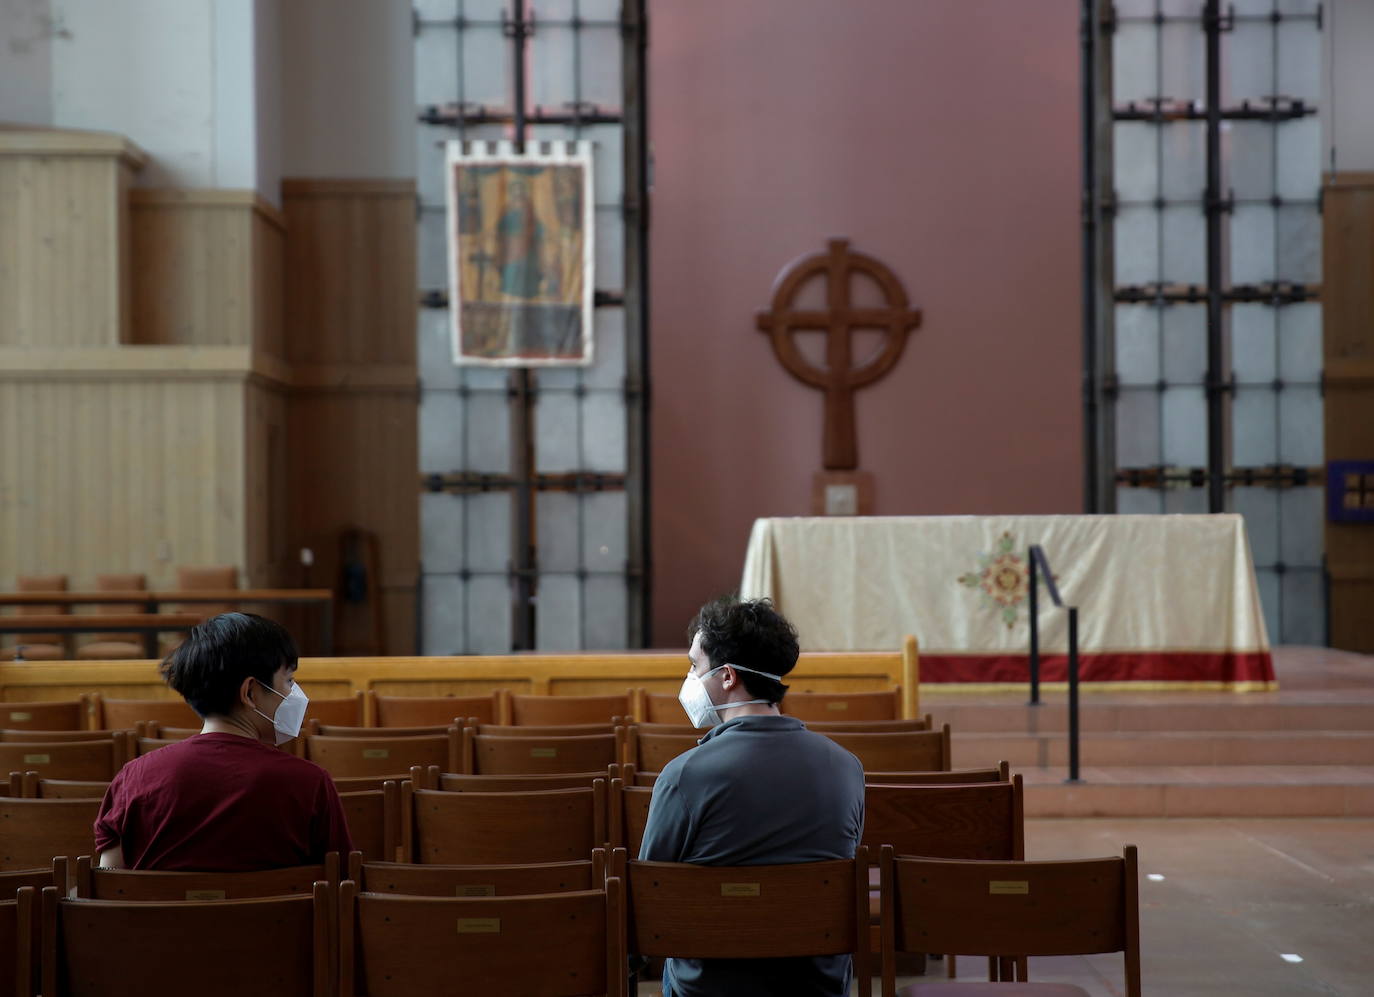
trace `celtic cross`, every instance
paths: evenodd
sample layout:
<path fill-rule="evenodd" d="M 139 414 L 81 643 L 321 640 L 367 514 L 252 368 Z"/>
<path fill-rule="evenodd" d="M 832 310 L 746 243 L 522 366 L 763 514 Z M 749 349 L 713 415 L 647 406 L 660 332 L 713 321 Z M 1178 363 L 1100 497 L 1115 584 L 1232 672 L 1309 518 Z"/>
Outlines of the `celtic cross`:
<path fill-rule="evenodd" d="M 769 334 L 777 358 L 795 379 L 825 392 L 824 409 L 823 467 L 833 470 L 852 470 L 858 465 L 853 392 L 878 380 L 893 368 L 904 348 L 908 332 L 921 324 L 921 311 L 910 309 L 906 292 L 891 270 L 873 257 L 849 251 L 848 239 L 830 239 L 827 252 L 806 256 L 779 275 L 774 288 L 772 311 L 757 314 L 757 329 Z M 851 274 L 863 272 L 879 284 L 887 307 L 872 308 L 852 307 L 850 295 Z M 809 364 L 798 349 L 792 334 L 798 331 L 823 331 L 826 335 L 826 366 L 820 369 Z M 864 329 L 876 329 L 885 333 L 876 356 L 862 366 L 854 367 L 851 333 Z M 819 311 L 797 310 L 793 307 L 804 284 L 821 275 L 826 279 L 827 309 Z"/>

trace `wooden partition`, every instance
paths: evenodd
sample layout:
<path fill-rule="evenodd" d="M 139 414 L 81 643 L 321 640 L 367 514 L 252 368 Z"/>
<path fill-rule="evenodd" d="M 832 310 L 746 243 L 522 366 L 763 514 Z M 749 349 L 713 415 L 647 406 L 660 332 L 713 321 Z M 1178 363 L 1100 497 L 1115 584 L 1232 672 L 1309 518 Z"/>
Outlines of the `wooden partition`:
<path fill-rule="evenodd" d="M 641 687 L 656 692 L 677 692 L 688 667 L 685 652 L 645 653 L 534 654 L 448 657 L 302 658 L 296 678 L 311 698 L 335 699 L 370 690 L 381 695 L 410 696 L 474 695 L 505 688 L 515 693 L 558 695 L 608 694 Z M 59 701 L 94 692 L 110 698 L 175 699 L 176 695 L 161 682 L 155 661 L 121 661 L 117 662 L 44 662 L 0 663 L 0 702 Z M 790 688 L 823 691 L 866 691 L 902 685 L 904 716 L 919 717 L 919 663 L 915 639 L 908 637 L 902 651 L 886 652 L 804 653 L 788 679 Z"/>

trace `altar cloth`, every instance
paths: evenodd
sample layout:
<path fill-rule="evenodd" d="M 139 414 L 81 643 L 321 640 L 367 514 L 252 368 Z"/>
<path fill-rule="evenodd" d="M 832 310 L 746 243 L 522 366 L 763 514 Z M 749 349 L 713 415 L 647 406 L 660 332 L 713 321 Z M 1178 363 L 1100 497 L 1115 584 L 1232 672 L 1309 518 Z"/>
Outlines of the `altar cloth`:
<path fill-rule="evenodd" d="M 922 683 L 1025 684 L 1028 680 L 1028 547 L 1038 543 L 1045 551 L 1065 604 L 1079 607 L 1080 678 L 1086 683 L 1137 688 L 1222 688 L 1243 691 L 1277 688 L 1244 520 L 1238 515 L 1123 515 L 768 518 L 755 521 L 745 558 L 741 597 L 769 597 L 798 628 L 804 651 L 876 650 L 898 647 L 907 633 L 918 637 Z M 1043 585 L 1038 601 L 1042 682 L 1064 681 L 1067 668 L 1067 613 L 1055 607 Z"/>

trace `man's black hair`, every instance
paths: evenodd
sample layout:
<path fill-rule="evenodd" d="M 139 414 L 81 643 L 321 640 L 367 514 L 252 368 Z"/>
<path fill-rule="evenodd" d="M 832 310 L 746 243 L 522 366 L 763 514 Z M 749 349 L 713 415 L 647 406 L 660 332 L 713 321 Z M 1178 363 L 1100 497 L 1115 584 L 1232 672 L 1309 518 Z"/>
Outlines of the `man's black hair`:
<path fill-rule="evenodd" d="M 730 664 L 778 675 L 786 675 L 795 666 L 799 653 L 798 632 L 773 606 L 769 599 L 742 601 L 734 597 L 723 597 L 703 606 L 688 628 L 689 642 L 700 634 L 700 645 L 712 667 Z M 775 704 L 781 701 L 789 686 L 763 676 L 741 670 L 737 672 L 750 696 Z"/>
<path fill-rule="evenodd" d="M 215 616 L 192 628 L 186 640 L 161 663 L 160 672 L 167 684 L 182 696 L 201 717 L 230 715 L 239 700 L 239 690 L 245 678 L 251 677 L 271 688 L 275 671 L 284 666 L 294 672 L 298 662 L 298 651 L 290 634 L 278 623 L 250 613 L 230 612 Z"/>

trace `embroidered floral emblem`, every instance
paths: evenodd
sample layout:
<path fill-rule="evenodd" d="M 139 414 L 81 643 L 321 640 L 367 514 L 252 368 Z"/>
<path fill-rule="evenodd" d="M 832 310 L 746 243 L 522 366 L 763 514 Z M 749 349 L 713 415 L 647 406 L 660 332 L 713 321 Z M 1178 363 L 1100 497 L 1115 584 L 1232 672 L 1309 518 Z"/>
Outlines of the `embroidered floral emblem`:
<path fill-rule="evenodd" d="M 1025 602 L 1028 595 L 1029 573 L 1025 557 L 1018 550 L 1018 546 L 1011 532 L 1004 532 L 998 540 L 992 552 L 978 554 L 979 569 L 960 576 L 957 581 L 966 587 L 979 590 L 985 607 L 998 610 L 1008 630 L 1017 622 L 1020 605 Z"/>

